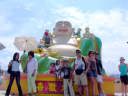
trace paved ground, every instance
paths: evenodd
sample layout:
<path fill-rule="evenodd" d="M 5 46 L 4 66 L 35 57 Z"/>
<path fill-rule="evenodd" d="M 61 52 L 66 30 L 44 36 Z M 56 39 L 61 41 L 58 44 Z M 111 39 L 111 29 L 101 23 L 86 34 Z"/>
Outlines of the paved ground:
<path fill-rule="evenodd" d="M 0 96 L 5 96 L 5 91 L 1 90 L 0 92 Z"/>
<path fill-rule="evenodd" d="M 0 90 L 0 96 L 5 96 L 5 90 Z M 113 96 L 122 96 L 121 93 L 115 93 L 115 95 Z M 127 93 L 127 95 L 128 95 L 128 94 Z M 13 94 L 13 96 L 14 96 L 14 95 Z"/>

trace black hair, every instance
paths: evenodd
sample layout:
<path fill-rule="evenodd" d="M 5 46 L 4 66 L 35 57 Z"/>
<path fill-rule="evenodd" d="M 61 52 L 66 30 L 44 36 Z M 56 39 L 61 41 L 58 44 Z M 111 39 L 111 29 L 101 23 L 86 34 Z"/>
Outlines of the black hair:
<path fill-rule="evenodd" d="M 19 60 L 15 57 L 20 54 L 17 52 L 15 52 L 13 56 L 13 61 L 18 61 L 19 63 Z"/>
<path fill-rule="evenodd" d="M 55 63 L 53 62 L 49 65 L 54 65 L 55 67 Z"/>
<path fill-rule="evenodd" d="M 99 53 L 97 52 L 94 54 L 99 55 Z"/>
<path fill-rule="evenodd" d="M 77 48 L 76 53 L 80 53 L 82 52 L 78 49 Z"/>
<path fill-rule="evenodd" d="M 58 65 L 60 62 L 60 60 L 56 60 L 55 64 Z"/>
<path fill-rule="evenodd" d="M 28 53 L 28 57 L 29 55 L 33 57 L 34 57 L 34 52 L 33 51 L 29 51 Z"/>
<path fill-rule="evenodd" d="M 89 54 L 93 54 L 91 53 L 95 54 L 95 51 L 89 51 L 88 54 L 89 57 L 91 55 Z"/>

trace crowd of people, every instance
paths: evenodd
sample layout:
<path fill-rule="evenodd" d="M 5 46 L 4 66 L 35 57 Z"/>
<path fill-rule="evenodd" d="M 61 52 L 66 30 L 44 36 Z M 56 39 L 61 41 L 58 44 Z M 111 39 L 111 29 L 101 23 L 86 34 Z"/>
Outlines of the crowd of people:
<path fill-rule="evenodd" d="M 85 89 L 86 96 L 89 96 L 88 86 L 88 82 L 89 80 L 92 87 L 92 96 L 95 96 L 96 94 L 95 87 L 97 82 L 98 88 L 99 96 L 104 96 L 104 94 L 102 86 L 103 79 L 102 78 L 102 72 L 103 66 L 102 68 L 101 60 L 98 59 L 98 53 L 97 53 L 93 51 L 89 51 L 88 55 L 87 57 L 83 57 L 80 50 L 76 50 L 76 57 L 72 68 L 68 59 L 69 58 L 64 58 L 60 60 L 56 60 L 56 62 L 55 63 L 51 63 L 51 65 L 49 69 L 49 74 L 54 74 L 56 78 L 63 78 L 64 92 L 64 96 L 75 96 L 75 93 L 73 87 L 73 83 L 78 86 L 78 90 L 79 96 L 83 96 L 84 91 Z M 19 67 L 21 63 L 20 62 L 19 57 L 20 57 L 18 52 L 14 53 L 13 58 L 9 63 L 8 67 L 8 71 L 10 72 L 10 79 L 6 92 L 5 96 L 9 96 L 14 79 L 16 79 L 16 83 L 18 88 L 19 94 L 19 96 L 23 96 L 22 87 L 21 89 L 20 80 L 20 71 Z M 28 94 L 31 96 L 31 94 L 36 94 L 37 90 L 36 91 L 36 86 L 35 82 L 37 74 L 38 64 L 38 63 L 35 57 L 34 58 L 34 53 L 35 52 L 32 51 L 28 52 L 28 59 L 26 68 L 28 85 Z M 9 70 L 11 66 L 11 72 Z"/>
<path fill-rule="evenodd" d="M 83 57 L 80 50 L 76 50 L 76 55 L 73 66 L 71 67 L 70 63 L 68 58 L 63 58 L 59 60 L 55 60 L 57 61 L 52 63 L 51 64 L 49 68 L 49 74 L 53 74 L 56 78 L 63 78 L 64 92 L 64 96 L 75 96 L 74 87 L 73 89 L 73 84 L 78 86 L 78 92 L 79 96 L 83 96 L 84 92 L 86 95 L 86 96 L 90 96 L 89 93 L 89 82 L 91 85 L 91 91 L 92 96 L 96 96 L 96 86 L 98 90 L 98 96 L 105 96 L 105 94 L 102 86 L 103 80 L 102 76 L 103 74 L 103 68 L 101 60 L 99 59 L 99 55 L 98 53 L 93 51 L 89 51 L 88 56 L 84 57 L 84 55 Z M 26 68 L 28 85 L 28 94 L 31 96 L 31 94 L 36 94 L 37 90 L 36 91 L 36 86 L 35 82 L 37 74 L 38 64 L 38 63 L 35 57 L 34 58 L 34 53 L 35 52 L 32 51 L 28 52 L 28 59 Z M 18 88 L 19 94 L 19 96 L 23 96 L 22 87 L 21 89 L 20 80 L 20 71 L 19 67 L 21 63 L 20 62 L 19 57 L 19 53 L 15 52 L 17 53 L 14 53 L 13 58 L 9 63 L 8 68 L 9 66 L 8 70 L 11 66 L 10 79 L 6 92 L 5 96 L 9 96 L 10 92 L 14 79 L 16 79 L 16 83 Z M 119 69 L 120 73 L 120 77 L 122 85 L 122 94 L 124 94 L 126 96 L 127 92 L 128 78 L 127 72 L 128 70 L 128 66 L 125 62 L 125 61 L 124 57 L 121 57 L 120 60 Z"/>
<path fill-rule="evenodd" d="M 63 78 L 64 88 L 64 96 L 75 96 L 75 94 L 72 85 L 73 87 L 72 83 L 74 82 L 74 84 L 78 86 L 78 90 L 79 96 L 83 96 L 84 90 L 86 94 L 86 96 L 90 96 L 89 95 L 88 83 L 90 82 L 92 91 L 92 96 L 96 96 L 96 90 L 95 92 L 96 85 L 98 88 L 98 92 L 99 96 L 105 96 L 102 85 L 103 81 L 102 77 L 103 73 L 102 72 L 103 68 L 101 62 L 100 58 L 99 60 L 99 55 L 98 53 L 93 51 L 89 51 L 88 55 L 87 57 L 83 57 L 80 50 L 76 50 L 76 57 L 74 62 L 74 66 L 71 68 L 69 61 L 67 58 L 64 58 L 60 60 L 57 60 L 56 63 L 52 63 L 49 70 L 49 73 L 54 75 L 58 78 Z"/>

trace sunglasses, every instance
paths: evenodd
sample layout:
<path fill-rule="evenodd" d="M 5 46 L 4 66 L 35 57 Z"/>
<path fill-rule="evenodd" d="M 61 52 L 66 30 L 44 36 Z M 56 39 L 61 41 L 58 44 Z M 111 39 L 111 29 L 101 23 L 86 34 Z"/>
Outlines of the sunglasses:
<path fill-rule="evenodd" d="M 76 54 L 80 54 L 82 52 L 76 52 Z"/>
<path fill-rule="evenodd" d="M 126 59 L 122 59 L 119 61 L 124 61 Z"/>

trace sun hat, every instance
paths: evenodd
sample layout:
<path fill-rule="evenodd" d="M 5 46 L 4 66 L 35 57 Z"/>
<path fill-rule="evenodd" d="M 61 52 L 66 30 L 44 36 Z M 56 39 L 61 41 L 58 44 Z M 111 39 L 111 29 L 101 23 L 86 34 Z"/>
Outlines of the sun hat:
<path fill-rule="evenodd" d="M 124 57 L 120 57 L 120 60 L 125 60 Z"/>

